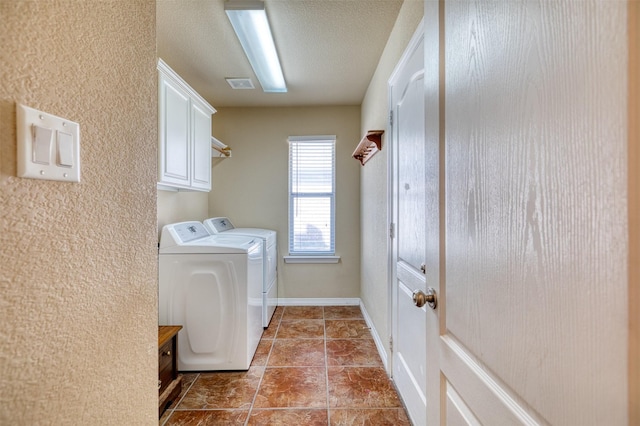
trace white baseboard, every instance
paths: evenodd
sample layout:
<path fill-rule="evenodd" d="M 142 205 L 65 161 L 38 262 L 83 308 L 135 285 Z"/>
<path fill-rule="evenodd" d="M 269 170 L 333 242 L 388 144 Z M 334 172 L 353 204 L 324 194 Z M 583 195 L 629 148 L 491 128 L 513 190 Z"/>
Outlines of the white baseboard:
<path fill-rule="evenodd" d="M 365 321 L 370 329 L 372 335 L 385 369 L 388 375 L 390 375 L 387 353 L 385 348 L 379 335 L 375 327 L 371 318 L 366 310 L 365 306 L 360 301 L 360 307 L 364 317 Z"/>
<path fill-rule="evenodd" d="M 281 306 L 356 306 L 360 305 L 360 298 L 278 298 L 278 305 Z"/>

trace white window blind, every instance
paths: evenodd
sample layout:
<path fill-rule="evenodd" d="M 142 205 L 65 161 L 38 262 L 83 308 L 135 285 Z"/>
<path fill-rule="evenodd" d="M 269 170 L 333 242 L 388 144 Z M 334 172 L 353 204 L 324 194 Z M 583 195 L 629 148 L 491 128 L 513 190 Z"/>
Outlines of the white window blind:
<path fill-rule="evenodd" d="M 289 255 L 334 255 L 335 249 L 335 136 L 309 136 L 305 137 L 289 137 Z"/>

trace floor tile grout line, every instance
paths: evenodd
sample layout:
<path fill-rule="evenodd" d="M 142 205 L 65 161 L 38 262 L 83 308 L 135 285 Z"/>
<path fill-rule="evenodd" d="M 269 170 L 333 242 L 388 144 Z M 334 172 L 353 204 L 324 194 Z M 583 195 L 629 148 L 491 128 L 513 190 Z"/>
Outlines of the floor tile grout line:
<path fill-rule="evenodd" d="M 197 408 L 181 409 L 177 409 L 173 411 L 182 412 L 216 412 L 241 411 L 245 411 L 249 412 L 249 408 L 227 407 L 224 407 L 220 408 Z"/>
<path fill-rule="evenodd" d="M 324 350 L 325 370 L 326 392 L 326 405 L 327 421 L 327 425 L 331 425 L 330 412 L 330 408 L 329 410 L 330 402 L 329 386 L 328 363 L 327 340 L 326 320 L 326 316 L 325 309 L 324 307 L 322 308 L 323 314 L 323 322 Z"/>
<path fill-rule="evenodd" d="M 164 426 L 169 420 L 173 415 L 175 411 L 179 406 L 182 401 L 186 396 L 189 391 L 199 377 L 201 373 L 196 373 L 196 377 L 194 379 L 184 392 L 183 392 L 181 397 L 177 402 L 173 408 L 171 409 L 169 414 L 161 426 Z"/>
<path fill-rule="evenodd" d="M 304 405 L 299 406 L 275 407 L 261 407 L 255 409 L 265 411 L 319 411 L 326 410 L 326 407 L 312 407 Z M 208 411 L 210 411 L 214 411 L 216 410 L 210 409 Z M 219 409 L 219 411 L 224 411 L 224 409 Z M 207 411 L 205 408 L 205 410 L 198 410 L 201 411 Z M 393 408 L 388 408 L 391 409 Z"/>
<path fill-rule="evenodd" d="M 275 340 L 281 324 L 282 314 L 278 320 L 278 322 L 274 334 L 273 339 L 268 340 L 272 340 L 270 348 L 266 358 L 261 377 L 256 388 L 256 390 L 248 411 L 246 420 L 244 424 L 246 426 L 248 425 L 251 415 L 254 409 L 255 402 L 261 386 L 264 379 L 264 375 L 265 375 L 271 354 L 275 345 Z"/>

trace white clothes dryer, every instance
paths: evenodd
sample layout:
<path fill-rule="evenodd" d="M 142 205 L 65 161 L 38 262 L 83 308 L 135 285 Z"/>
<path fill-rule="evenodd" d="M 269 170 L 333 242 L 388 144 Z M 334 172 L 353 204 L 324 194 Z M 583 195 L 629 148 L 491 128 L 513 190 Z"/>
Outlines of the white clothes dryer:
<path fill-rule="evenodd" d="M 201 222 L 182 222 L 164 226 L 161 235 L 159 254 L 159 325 L 182 325 L 184 327 L 178 335 L 178 371 L 248 370 L 262 334 L 262 278 L 263 264 L 261 239 L 236 235 L 210 235 Z"/>
<path fill-rule="evenodd" d="M 263 242 L 263 256 L 264 260 L 263 267 L 262 295 L 263 303 L 262 323 L 264 328 L 268 327 L 270 321 L 277 306 L 277 301 L 278 297 L 277 290 L 277 232 L 273 230 L 258 228 L 236 228 L 228 218 L 224 217 L 217 217 L 204 220 L 204 225 L 211 234 L 236 235 L 250 236 L 260 238 Z"/>

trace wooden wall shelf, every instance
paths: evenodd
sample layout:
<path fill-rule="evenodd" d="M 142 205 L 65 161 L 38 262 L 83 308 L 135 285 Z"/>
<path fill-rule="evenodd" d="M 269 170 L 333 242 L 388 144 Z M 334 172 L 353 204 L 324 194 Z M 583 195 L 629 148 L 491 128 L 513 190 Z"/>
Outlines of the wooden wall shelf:
<path fill-rule="evenodd" d="M 361 162 L 364 167 L 365 163 L 379 151 L 381 150 L 382 141 L 381 139 L 384 132 L 383 130 L 369 130 L 357 146 L 355 150 L 352 155 L 352 157 Z"/>

